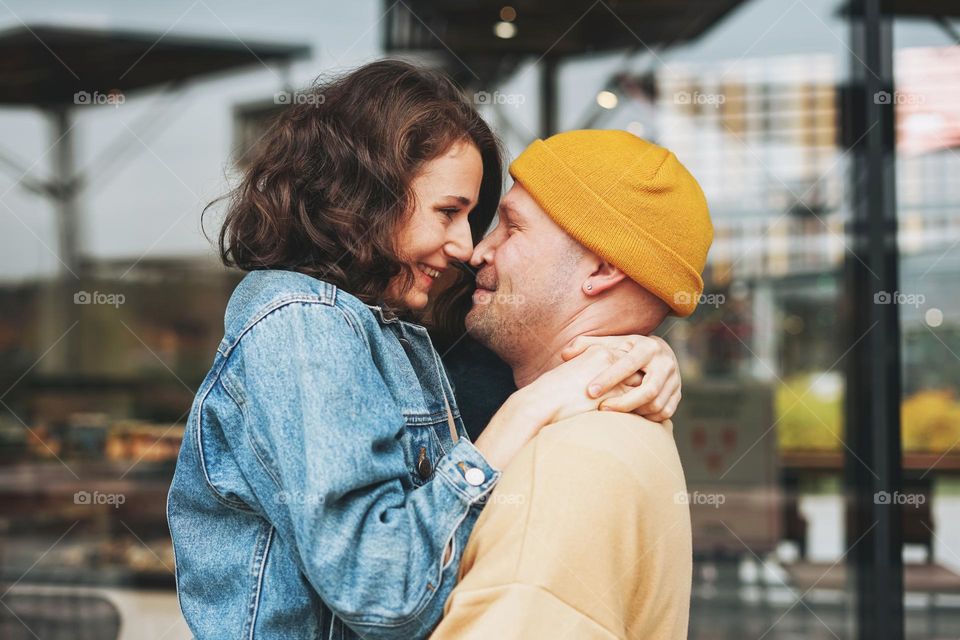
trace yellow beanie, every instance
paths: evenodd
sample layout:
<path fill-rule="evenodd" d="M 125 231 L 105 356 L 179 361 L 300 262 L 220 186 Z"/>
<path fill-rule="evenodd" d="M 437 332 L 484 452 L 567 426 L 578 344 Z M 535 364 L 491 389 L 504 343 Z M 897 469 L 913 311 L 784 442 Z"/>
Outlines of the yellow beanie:
<path fill-rule="evenodd" d="M 714 234 L 705 197 L 694 178 L 670 151 L 621 130 L 575 130 L 554 135 L 546 140 L 535 140 L 510 166 L 510 173 L 563 230 L 591 251 L 625 272 L 629 277 L 668 304 L 677 315 L 685 317 L 694 311 L 703 290 L 702 273 Z"/>

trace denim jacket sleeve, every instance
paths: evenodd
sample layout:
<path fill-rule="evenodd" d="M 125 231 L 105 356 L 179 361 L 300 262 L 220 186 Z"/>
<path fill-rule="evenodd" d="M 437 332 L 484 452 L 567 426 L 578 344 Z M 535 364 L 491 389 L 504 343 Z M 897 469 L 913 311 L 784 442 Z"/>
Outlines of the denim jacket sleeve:
<path fill-rule="evenodd" d="M 305 576 L 324 602 L 355 631 L 368 638 L 414 638 L 424 636 L 439 622 L 446 597 L 455 585 L 458 561 L 485 499 L 500 476 L 465 437 L 437 463 L 435 478 L 417 489 L 403 479 L 409 474 L 400 440 L 405 421 L 373 360 L 367 342 L 352 311 L 328 304 L 295 302 L 280 307 L 254 324 L 239 343 L 239 359 L 224 374 L 224 385 L 243 413 L 244 435 L 265 479 L 253 488 L 269 520 L 297 551 Z M 444 550 L 450 545 L 453 553 L 444 565 Z"/>

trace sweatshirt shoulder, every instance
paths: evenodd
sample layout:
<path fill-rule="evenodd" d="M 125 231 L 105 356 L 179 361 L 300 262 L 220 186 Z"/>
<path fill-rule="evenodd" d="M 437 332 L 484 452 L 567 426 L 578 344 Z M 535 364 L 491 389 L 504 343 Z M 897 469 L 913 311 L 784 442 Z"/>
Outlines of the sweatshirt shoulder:
<path fill-rule="evenodd" d="M 566 443 L 588 450 L 592 450 L 609 455 L 612 460 L 620 461 L 631 467 L 644 462 L 655 462 L 659 465 L 674 468 L 679 466 L 679 459 L 673 434 L 673 424 L 669 421 L 662 423 L 653 422 L 637 415 L 611 411 L 592 411 L 558 422 L 543 429 L 538 437 L 546 445 Z"/>

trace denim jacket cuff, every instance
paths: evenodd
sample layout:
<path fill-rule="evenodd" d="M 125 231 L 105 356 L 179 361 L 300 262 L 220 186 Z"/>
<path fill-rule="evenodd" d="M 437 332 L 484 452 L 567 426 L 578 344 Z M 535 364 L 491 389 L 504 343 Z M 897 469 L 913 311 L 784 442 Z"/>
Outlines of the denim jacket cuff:
<path fill-rule="evenodd" d="M 471 505 L 482 501 L 493 488 L 501 476 L 501 472 L 491 467 L 484 457 L 467 438 L 462 437 L 454 447 L 438 463 L 437 474 L 448 482 L 453 487 L 464 503 Z"/>

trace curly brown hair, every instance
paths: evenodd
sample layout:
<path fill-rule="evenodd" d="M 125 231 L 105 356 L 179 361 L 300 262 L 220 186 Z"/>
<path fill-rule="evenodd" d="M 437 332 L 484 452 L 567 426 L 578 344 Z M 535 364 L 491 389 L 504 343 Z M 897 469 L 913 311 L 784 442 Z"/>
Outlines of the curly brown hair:
<path fill-rule="evenodd" d="M 458 141 L 472 141 L 482 157 L 483 173 L 477 206 L 469 215 L 475 244 L 493 219 L 502 189 L 502 162 L 499 141 L 462 92 L 451 80 L 441 73 L 396 60 L 382 60 L 361 67 L 345 75 L 317 83 L 294 99 L 275 119 L 254 152 L 238 186 L 224 197 L 230 201 L 219 235 L 220 254 L 224 264 L 244 270 L 276 269 L 293 270 L 325 280 L 371 304 L 393 304 L 387 297 L 388 282 L 402 274 L 404 288 L 412 282 L 412 269 L 401 261 L 395 242 L 398 228 L 414 210 L 413 182 L 426 163 L 440 156 Z M 455 284 L 438 295 L 429 312 L 435 326 L 445 333 L 462 331 L 462 318 L 469 308 L 470 271 L 465 269 Z"/>

